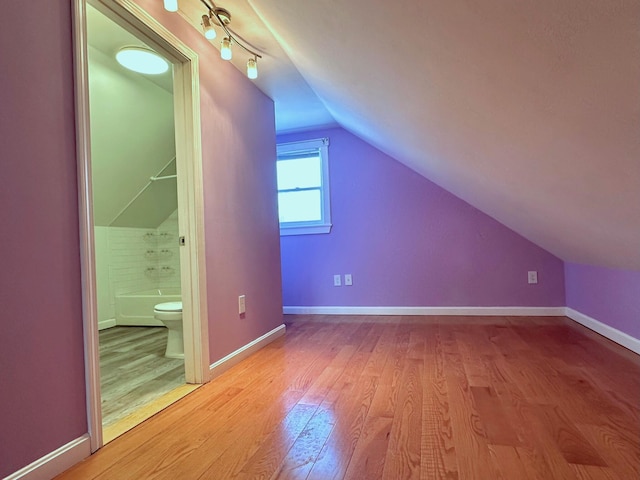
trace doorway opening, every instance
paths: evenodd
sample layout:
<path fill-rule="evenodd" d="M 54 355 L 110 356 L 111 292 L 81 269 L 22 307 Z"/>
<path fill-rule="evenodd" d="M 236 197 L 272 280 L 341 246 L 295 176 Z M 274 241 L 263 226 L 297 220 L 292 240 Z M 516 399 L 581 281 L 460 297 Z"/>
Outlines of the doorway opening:
<path fill-rule="evenodd" d="M 150 47 L 93 7 L 87 5 L 87 23 L 92 182 L 98 325 L 99 335 L 101 407 L 104 443 L 108 442 L 139 422 L 163 396 L 186 384 L 182 335 L 182 308 L 180 271 L 177 186 L 172 69 L 167 61 L 165 73 L 146 74 L 133 71 L 119 64 L 116 56 L 123 51 L 154 52 Z M 173 308 L 174 325 L 171 332 L 155 312 L 155 307 L 162 304 Z M 165 355 L 172 333 L 173 350 Z"/>
<path fill-rule="evenodd" d="M 93 451 L 209 380 L 208 344 L 204 272 L 200 267 L 204 256 L 199 111 L 197 84 L 197 57 L 144 11 L 129 3 L 76 0 L 74 13 L 79 173 L 81 196 L 83 293 L 89 424 Z M 155 52 L 168 61 L 168 73 L 151 76 L 130 71 L 117 63 L 115 56 L 121 48 L 130 47 Z"/>

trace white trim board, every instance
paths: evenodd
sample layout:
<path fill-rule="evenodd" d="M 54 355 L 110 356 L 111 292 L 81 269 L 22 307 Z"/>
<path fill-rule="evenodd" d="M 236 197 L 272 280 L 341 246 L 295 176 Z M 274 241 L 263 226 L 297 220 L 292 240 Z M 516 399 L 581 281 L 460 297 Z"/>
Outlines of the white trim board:
<path fill-rule="evenodd" d="M 472 316 L 493 316 L 497 315 L 508 316 L 565 316 L 565 306 L 553 307 L 395 307 L 391 306 L 377 307 L 360 306 L 356 307 L 329 306 L 323 307 L 286 306 L 282 308 L 284 314 L 340 315 L 449 315 Z"/>
<path fill-rule="evenodd" d="M 99 353 L 96 276 L 95 267 L 95 253 L 94 226 L 92 206 L 92 190 L 90 157 L 91 153 L 89 118 L 89 91 L 86 16 L 86 0 L 73 0 L 73 34 L 76 143 L 80 232 L 79 231 L 82 287 L 83 325 L 87 419 L 92 453 L 102 445 L 101 402 L 99 372 Z"/>
<path fill-rule="evenodd" d="M 283 324 L 261 336 L 210 365 L 210 369 L 211 379 L 215 378 L 248 357 L 255 352 L 285 334 L 286 330 L 286 326 Z"/>
<path fill-rule="evenodd" d="M 640 355 L 640 340 L 584 314 L 567 306 L 565 315 L 569 318 L 622 346 Z"/>
<path fill-rule="evenodd" d="M 91 451 L 89 434 L 86 434 L 72 441 L 36 460 L 30 464 L 8 476 L 3 480 L 48 480 L 58 475 L 84 459 L 90 456 Z"/>
<path fill-rule="evenodd" d="M 98 324 L 98 329 L 99 331 L 110 328 L 117 326 L 116 321 L 113 317 L 112 319 L 108 319 L 99 321 Z"/>
<path fill-rule="evenodd" d="M 282 308 L 284 314 L 333 315 L 395 315 L 418 316 L 452 316 L 456 315 L 463 316 L 565 316 L 622 346 L 640 355 L 640 340 L 575 310 L 569 307 L 391 307 L 387 306 L 383 307 L 360 306 L 356 307 L 334 306 L 311 307 L 307 306 L 286 306 Z"/>
<path fill-rule="evenodd" d="M 185 376 L 188 383 L 206 383 L 209 379 L 209 347 L 205 258 L 203 173 L 202 168 L 200 100 L 198 55 L 133 0 L 73 0 L 73 37 L 75 88 L 76 142 L 78 177 L 84 341 L 88 424 L 92 452 L 102 447 L 102 435 L 97 306 L 91 179 L 91 157 L 86 16 L 86 3 L 90 1 L 92 5 L 113 21 L 143 41 L 173 64 L 174 92 L 174 116 L 176 147 L 177 188 L 179 211 L 179 229 L 186 242 L 180 249 L 180 264 L 183 306 L 183 331 L 185 342 Z"/>

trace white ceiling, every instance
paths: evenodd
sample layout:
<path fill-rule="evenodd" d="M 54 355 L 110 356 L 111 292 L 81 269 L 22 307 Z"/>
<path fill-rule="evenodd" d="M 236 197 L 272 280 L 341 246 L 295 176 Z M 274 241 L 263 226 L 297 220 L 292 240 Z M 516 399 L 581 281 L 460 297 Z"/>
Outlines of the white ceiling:
<path fill-rule="evenodd" d="M 275 100 L 278 131 L 301 129 L 335 122 L 435 182 L 564 260 L 640 270 L 640 0 L 540 0 L 536 2 L 400 0 L 392 3 L 375 0 L 313 0 L 241 0 L 225 6 L 247 23 L 237 29 L 265 53 L 257 85 Z M 308 114 L 323 108 L 330 116 Z M 183 2 L 198 8 L 198 0 Z"/>

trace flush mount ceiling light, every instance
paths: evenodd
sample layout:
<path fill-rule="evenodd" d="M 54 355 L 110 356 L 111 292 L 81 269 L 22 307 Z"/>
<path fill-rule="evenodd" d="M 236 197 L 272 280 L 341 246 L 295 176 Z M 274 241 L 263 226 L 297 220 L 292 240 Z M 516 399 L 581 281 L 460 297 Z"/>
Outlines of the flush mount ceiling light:
<path fill-rule="evenodd" d="M 116 59 L 120 65 L 135 72 L 144 74 L 155 75 L 164 73 L 169 70 L 169 63 L 154 51 L 141 47 L 125 47 L 116 52 Z"/>
<path fill-rule="evenodd" d="M 168 11 L 173 12 L 177 12 L 178 10 L 178 0 L 164 0 L 164 8 Z"/>
<path fill-rule="evenodd" d="M 223 8 L 218 7 L 210 0 L 200 0 L 203 5 L 207 9 L 207 13 L 202 15 L 202 26 L 204 35 L 207 39 L 212 40 L 216 38 L 217 34 L 215 27 L 221 28 L 225 34 L 220 46 L 221 58 L 225 60 L 231 60 L 233 55 L 232 50 L 232 45 L 236 45 L 244 50 L 251 56 L 247 63 L 247 77 L 254 80 L 258 75 L 257 63 L 258 59 L 263 57 L 254 49 L 249 47 L 247 42 L 229 28 L 231 20 L 231 15 L 229 11 Z M 165 0 L 165 9 L 172 11 L 177 11 L 177 0 Z M 172 10 L 166 6 L 169 3 L 172 9 L 175 5 L 176 10 Z"/>

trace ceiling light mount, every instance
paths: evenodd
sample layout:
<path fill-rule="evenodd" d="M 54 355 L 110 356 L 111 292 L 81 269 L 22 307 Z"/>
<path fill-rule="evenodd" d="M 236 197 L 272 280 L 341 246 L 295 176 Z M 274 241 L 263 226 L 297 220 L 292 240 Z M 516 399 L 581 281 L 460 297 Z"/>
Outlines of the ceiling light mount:
<path fill-rule="evenodd" d="M 213 18 L 217 19 L 220 25 L 226 25 L 230 24 L 231 20 L 231 15 L 229 11 L 223 8 L 217 7 L 213 9 Z"/>
<path fill-rule="evenodd" d="M 214 27 L 220 27 L 224 32 L 224 36 L 220 48 L 222 60 L 232 60 L 232 45 L 237 45 L 250 55 L 247 65 L 247 75 L 250 79 L 254 79 L 258 77 L 257 63 L 262 57 L 254 47 L 253 47 L 239 35 L 234 32 L 229 26 L 231 22 L 231 13 L 226 9 L 218 6 L 211 0 L 200 0 L 207 10 L 202 16 L 202 27 L 204 36 L 209 40 L 215 39 L 217 35 L 216 31 Z M 178 0 L 164 0 L 165 8 L 170 11 L 176 11 L 178 8 Z"/>

